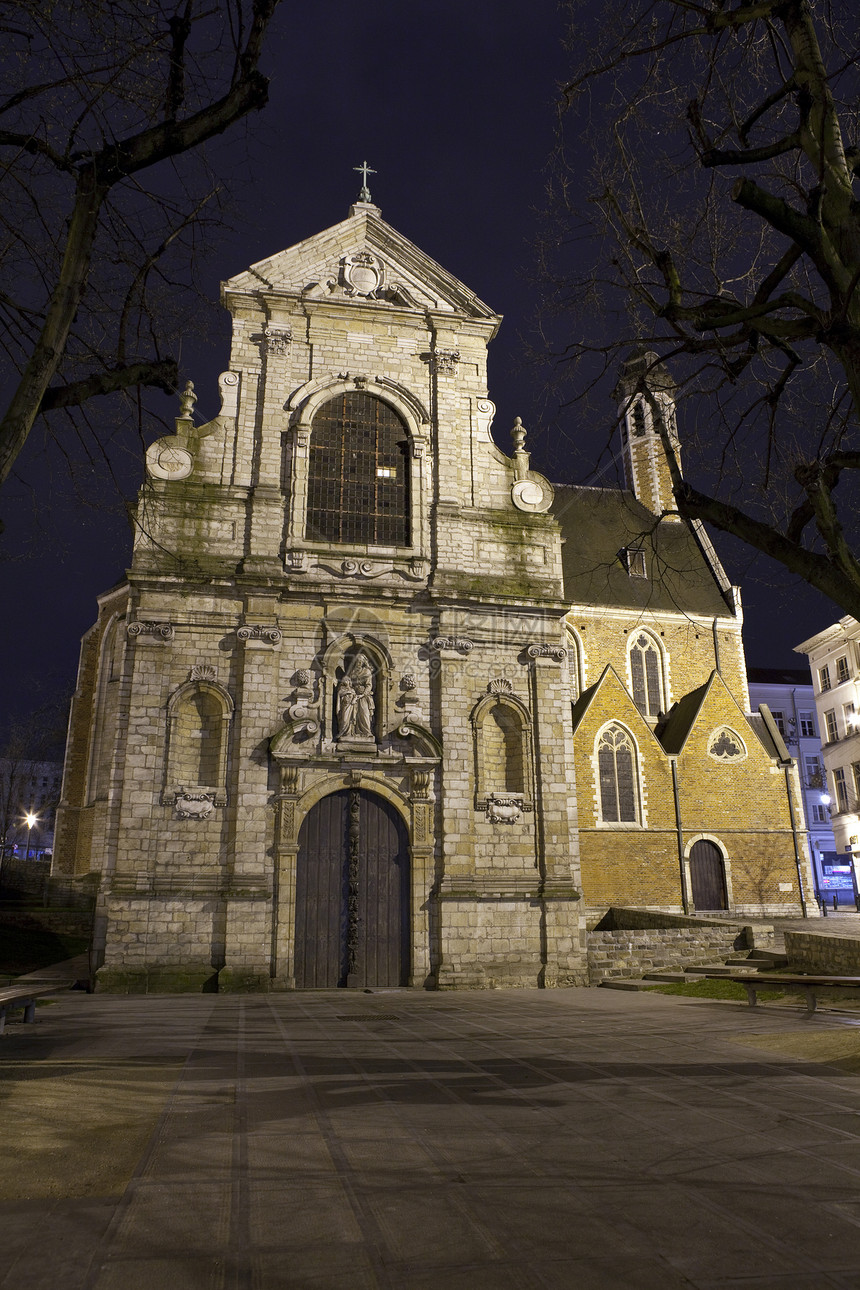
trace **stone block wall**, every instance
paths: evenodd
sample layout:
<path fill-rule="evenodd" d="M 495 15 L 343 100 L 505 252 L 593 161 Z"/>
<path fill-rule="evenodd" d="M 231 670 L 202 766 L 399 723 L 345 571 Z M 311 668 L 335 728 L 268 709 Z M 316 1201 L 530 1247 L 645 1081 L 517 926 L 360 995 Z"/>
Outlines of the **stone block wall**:
<path fill-rule="evenodd" d="M 860 976 L 860 937 L 811 933 L 786 930 L 784 934 L 786 952 L 790 968 L 797 971 L 824 974 Z"/>
<path fill-rule="evenodd" d="M 735 925 L 704 925 L 700 928 L 673 928 L 590 932 L 587 937 L 589 979 L 592 986 L 606 979 L 640 977 L 649 970 L 697 965 L 720 960 L 747 946 L 746 931 Z"/>

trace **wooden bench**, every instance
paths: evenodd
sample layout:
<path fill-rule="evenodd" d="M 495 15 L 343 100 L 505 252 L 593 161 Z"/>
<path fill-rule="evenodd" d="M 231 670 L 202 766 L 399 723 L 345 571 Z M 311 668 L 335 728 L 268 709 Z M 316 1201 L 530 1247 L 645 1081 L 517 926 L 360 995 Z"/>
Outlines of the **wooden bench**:
<path fill-rule="evenodd" d="M 0 1034 L 4 1033 L 7 1013 L 19 1009 L 23 1008 L 24 1012 L 23 1023 L 32 1023 L 35 1019 L 36 1000 L 40 997 L 55 994 L 65 986 L 52 985 L 28 986 L 22 984 L 0 989 Z"/>
<path fill-rule="evenodd" d="M 758 972 L 754 974 L 705 974 L 705 979 L 730 981 L 741 985 L 745 988 L 750 1006 L 755 1007 L 757 1003 L 757 993 L 765 989 L 786 988 L 803 990 L 806 997 L 807 1015 L 811 1015 L 815 1012 L 817 1001 L 817 992 L 840 988 L 854 988 L 860 990 L 860 977 L 852 976 L 824 976 L 779 974 L 767 975 Z"/>

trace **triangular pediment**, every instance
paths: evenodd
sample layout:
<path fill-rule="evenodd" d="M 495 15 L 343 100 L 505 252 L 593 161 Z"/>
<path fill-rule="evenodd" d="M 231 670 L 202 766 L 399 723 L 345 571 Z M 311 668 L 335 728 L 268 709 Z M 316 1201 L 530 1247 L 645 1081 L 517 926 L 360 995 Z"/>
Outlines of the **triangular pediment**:
<path fill-rule="evenodd" d="M 407 309 L 439 311 L 477 319 L 495 320 L 499 317 L 466 286 L 383 220 L 374 206 L 357 203 L 347 219 L 295 245 L 257 263 L 223 284 L 224 295 L 271 294 L 358 304 L 388 304 Z"/>

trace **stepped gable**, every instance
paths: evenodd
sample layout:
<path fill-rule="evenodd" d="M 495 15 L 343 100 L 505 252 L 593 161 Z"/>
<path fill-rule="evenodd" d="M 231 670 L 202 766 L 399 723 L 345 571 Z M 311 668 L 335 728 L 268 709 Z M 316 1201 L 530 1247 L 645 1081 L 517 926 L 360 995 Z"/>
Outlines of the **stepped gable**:
<path fill-rule="evenodd" d="M 562 550 L 565 597 L 569 603 L 641 610 L 682 612 L 731 619 L 734 615 L 729 603 L 730 585 L 706 538 L 685 522 L 658 518 L 626 490 L 555 484 L 555 498 L 552 511 L 561 528 L 564 544 Z M 633 577 L 628 573 L 619 552 L 638 545 L 645 552 L 647 577 Z"/>

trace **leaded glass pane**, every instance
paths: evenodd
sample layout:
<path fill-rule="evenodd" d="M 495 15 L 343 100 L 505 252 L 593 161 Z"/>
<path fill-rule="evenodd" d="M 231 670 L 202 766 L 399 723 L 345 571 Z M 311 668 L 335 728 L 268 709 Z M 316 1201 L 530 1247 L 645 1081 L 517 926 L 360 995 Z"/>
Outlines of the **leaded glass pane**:
<path fill-rule="evenodd" d="M 310 541 L 388 546 L 409 545 L 407 429 L 401 419 L 388 404 L 370 394 L 358 391 L 340 395 L 326 403 L 314 418 L 310 442 L 306 536 Z"/>

